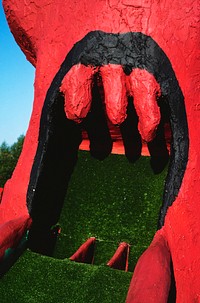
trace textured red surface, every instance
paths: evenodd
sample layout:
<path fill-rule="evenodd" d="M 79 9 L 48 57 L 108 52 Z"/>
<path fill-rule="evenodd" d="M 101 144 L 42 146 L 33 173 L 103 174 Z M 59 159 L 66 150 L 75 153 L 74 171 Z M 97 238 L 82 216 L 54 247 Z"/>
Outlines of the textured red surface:
<path fill-rule="evenodd" d="M 129 290 L 126 303 L 140 303 L 144 302 L 155 303 L 163 303 L 167 302 L 169 291 L 171 279 L 170 266 L 170 252 L 165 239 L 159 231 L 155 237 L 150 246 L 140 258 L 136 266 Z"/>
<path fill-rule="evenodd" d="M 30 227 L 31 223 L 31 220 L 29 216 L 22 216 L 15 219 L 8 221 L 3 224 L 0 225 L 0 241 L 1 245 L 0 254 L 0 259 L 4 257 L 5 251 L 10 248 L 14 248 L 18 245 L 24 234 Z"/>
<path fill-rule="evenodd" d="M 124 242 L 120 243 L 115 253 L 112 257 L 108 262 L 107 265 L 112 268 L 121 270 L 128 271 L 128 260 L 129 256 L 130 246 L 128 243 Z"/>
<path fill-rule="evenodd" d="M 64 94 L 65 98 L 65 110 L 67 118 L 73 120 L 77 122 L 81 122 L 87 115 L 91 107 L 92 97 L 92 80 L 94 73 L 94 69 L 90 66 L 86 66 L 79 64 L 72 67 L 71 69 L 64 78 L 61 85 L 60 90 Z"/>
<path fill-rule="evenodd" d="M 163 229 L 163 236 L 166 240 L 172 257 L 177 288 L 177 302 L 200 302 L 200 282 L 199 278 L 200 268 L 200 214 L 199 199 L 200 177 L 199 173 L 200 167 L 200 157 L 199 148 L 200 144 L 199 127 L 200 123 L 199 76 L 200 67 L 199 60 L 199 5 L 198 0 L 170 1 L 139 0 L 135 1 L 121 0 L 96 1 L 94 6 L 93 1 L 72 1 L 28 0 L 24 1 L 4 0 L 3 2 L 10 27 L 18 43 L 26 55 L 28 60 L 36 66 L 35 93 L 33 110 L 22 153 L 11 180 L 6 184 L 0 210 L 0 224 L 16 218 L 22 214 L 27 215 L 26 202 L 26 195 L 30 173 L 37 147 L 40 117 L 43 104 L 48 88 L 65 57 L 74 44 L 85 36 L 89 31 L 100 30 L 111 33 L 122 33 L 132 31 L 141 32 L 152 37 L 164 51 L 170 60 L 184 95 L 189 128 L 189 137 L 190 141 L 189 158 L 186 171 L 180 191 L 173 206 L 169 208 Z M 149 285 L 143 284 L 141 292 Z M 152 276 L 156 273 L 152 266 Z M 134 299 L 129 298 L 129 302 L 135 302 Z M 149 303 L 149 297 L 143 301 Z M 152 283 L 148 279 L 145 283 Z"/>
<path fill-rule="evenodd" d="M 110 120 L 113 124 L 120 124 L 125 120 L 126 116 L 127 100 L 126 81 L 126 77 L 123 70 L 121 65 L 107 64 L 109 65 L 102 66 L 100 69 L 104 89 L 106 109 L 107 114 Z"/>
<path fill-rule="evenodd" d="M 134 104 L 137 114 L 139 118 L 138 128 L 141 135 L 144 140 L 148 142 L 153 139 L 156 132 L 157 127 L 160 121 L 160 111 L 156 101 L 157 97 L 160 96 L 160 88 L 154 77 L 145 70 L 138 69 L 134 69 L 128 78 L 129 84 L 130 93 L 134 98 Z"/>
<path fill-rule="evenodd" d="M 0 188 L 0 203 L 2 198 L 3 192 L 3 188 Z"/>
<path fill-rule="evenodd" d="M 79 247 L 77 251 L 69 258 L 72 262 L 73 261 L 84 263 L 93 263 L 94 257 L 94 249 L 95 241 L 96 241 L 95 237 L 91 237 Z"/>

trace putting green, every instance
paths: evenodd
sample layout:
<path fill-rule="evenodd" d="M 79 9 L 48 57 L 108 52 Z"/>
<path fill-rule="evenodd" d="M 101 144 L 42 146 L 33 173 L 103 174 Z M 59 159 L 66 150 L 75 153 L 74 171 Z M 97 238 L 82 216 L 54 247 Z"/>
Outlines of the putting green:
<path fill-rule="evenodd" d="M 94 160 L 88 152 L 79 151 L 79 160 L 70 181 L 63 209 L 58 223 L 62 229 L 58 238 L 54 253 L 52 257 L 43 256 L 26 250 L 6 275 L 1 279 L 0 288 L 1 303 L 68 303 L 82 302 L 121 303 L 125 300 L 134 267 L 138 258 L 150 243 L 156 230 L 159 210 L 161 205 L 166 170 L 159 175 L 154 175 L 150 167 L 150 159 L 142 156 L 135 164 L 130 164 L 123 155 L 111 155 L 103 161 Z M 130 244 L 129 272 L 110 269 L 106 265 L 122 240 Z M 76 250 L 79 246 L 91 236 L 96 237 L 96 242 L 94 260 L 94 265 L 84 264 L 73 262 L 68 259 Z"/>

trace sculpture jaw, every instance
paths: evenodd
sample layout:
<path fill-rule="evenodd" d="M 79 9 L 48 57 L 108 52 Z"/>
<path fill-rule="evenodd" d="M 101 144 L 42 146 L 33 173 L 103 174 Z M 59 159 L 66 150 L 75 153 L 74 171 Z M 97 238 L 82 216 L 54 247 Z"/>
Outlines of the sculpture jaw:
<path fill-rule="evenodd" d="M 52 187 L 57 174 L 61 176 L 62 163 L 68 162 L 65 155 L 58 157 L 69 147 L 67 129 L 70 128 L 76 139 L 70 149 L 77 150 L 81 140 L 80 127 L 65 117 L 65 113 L 75 121 L 83 119 L 91 108 L 92 98 L 92 78 L 99 67 L 105 98 L 105 107 L 108 114 L 116 122 L 115 112 L 125 120 L 126 111 L 120 102 L 116 102 L 111 98 L 108 102 L 105 88 L 111 79 L 103 74 L 106 68 L 118 75 L 118 70 L 120 66 L 126 71 L 129 66 L 129 75 L 123 75 L 128 79 L 121 82 L 123 78 L 119 78 L 118 87 L 124 86 L 125 90 L 127 86 L 133 97 L 133 102 L 139 117 L 140 132 L 145 139 L 152 139 L 160 119 L 160 114 L 156 99 L 160 94 L 165 98 L 170 110 L 170 123 L 173 131 L 170 166 L 166 182 L 163 206 L 161 211 L 160 226 L 162 226 L 167 209 L 173 202 L 179 191 L 186 166 L 188 157 L 188 135 L 187 122 L 183 95 L 174 72 L 168 59 L 164 53 L 154 41 L 149 37 L 140 33 L 114 34 L 109 34 L 99 31 L 88 33 L 82 40 L 75 44 L 73 48 L 66 57 L 48 90 L 45 100 L 40 121 L 39 143 L 34 161 L 30 178 L 29 189 L 27 194 L 29 211 L 31 212 L 35 205 L 40 205 L 41 198 L 37 198 L 38 202 L 33 202 L 37 194 L 37 187 L 44 170 L 48 171 L 40 185 L 41 191 L 45 190 L 44 196 L 48 196 L 46 188 L 49 181 Z M 106 153 L 112 150 L 107 123 L 104 116 L 102 120 L 106 129 L 102 135 L 107 141 Z M 120 89 L 119 99 L 127 104 L 128 102 Z M 55 163 L 54 158 L 59 160 L 57 164 L 57 169 L 53 166 L 51 174 L 50 163 Z M 63 183 L 62 178 L 57 177 L 57 183 L 54 190 Z M 152 57 L 151 49 L 156 50 L 157 60 Z M 117 111 L 113 110 L 116 104 L 120 104 Z M 76 156 L 71 158 L 71 163 L 75 163 Z M 79 87 L 87 87 L 79 92 Z M 145 126 L 151 126 L 147 132 Z M 59 155 L 55 156 L 55 147 Z M 100 107 L 103 112 L 104 102 Z M 127 42 L 130 48 L 125 48 Z M 81 102 L 86 100 L 86 106 Z M 113 51 L 113 44 L 117 45 Z M 140 92 L 142 97 L 140 101 Z"/>

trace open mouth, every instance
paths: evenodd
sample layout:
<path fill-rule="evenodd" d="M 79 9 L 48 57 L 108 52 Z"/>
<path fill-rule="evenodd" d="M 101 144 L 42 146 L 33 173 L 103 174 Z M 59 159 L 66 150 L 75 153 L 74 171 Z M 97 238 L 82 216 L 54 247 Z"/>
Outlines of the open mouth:
<path fill-rule="evenodd" d="M 164 128 L 165 122 L 170 123 L 171 132 L 170 157 L 169 166 L 164 188 L 163 201 L 157 227 L 162 228 L 168 207 L 171 206 L 178 194 L 187 164 L 189 143 L 187 122 L 183 95 L 170 62 L 165 54 L 152 38 L 140 33 L 110 34 L 99 31 L 95 31 L 88 34 L 72 48 L 55 77 L 47 93 L 41 117 L 38 146 L 31 173 L 27 196 L 27 206 L 33 221 L 31 236 L 34 242 L 41 230 L 48 230 L 58 222 L 71 175 L 77 162 L 79 146 L 82 140 L 82 129 L 86 130 L 90 143 L 90 151 L 93 157 L 103 160 L 111 153 L 113 140 L 108 119 L 114 124 L 118 124 L 124 144 L 125 154 L 130 162 L 134 162 L 140 157 L 142 148 L 142 139 L 146 140 L 150 152 L 153 170 L 157 173 L 163 169 L 168 159 Z"/>

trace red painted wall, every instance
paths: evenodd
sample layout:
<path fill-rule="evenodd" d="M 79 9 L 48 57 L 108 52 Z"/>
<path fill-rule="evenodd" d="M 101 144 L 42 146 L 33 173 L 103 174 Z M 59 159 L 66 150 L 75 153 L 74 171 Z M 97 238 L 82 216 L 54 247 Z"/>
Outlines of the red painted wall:
<path fill-rule="evenodd" d="M 94 5 L 93 1 L 81 0 L 55 1 L 45 0 L 25 1 L 3 0 L 4 6 L 10 27 L 17 42 L 25 53 L 28 60 L 36 66 L 35 91 L 33 110 L 22 153 L 12 178 L 6 183 L 0 208 L 0 224 L 27 214 L 26 203 L 26 194 L 31 168 L 36 151 L 41 111 L 47 90 L 66 55 L 76 42 L 83 38 L 89 31 L 100 30 L 111 33 L 122 33 L 130 31 L 138 31 L 151 36 L 164 51 L 170 60 L 185 98 L 187 116 L 188 120 L 190 145 L 188 165 L 179 194 L 174 204 L 168 211 L 162 233 L 172 256 L 177 287 L 177 302 L 200 302 L 200 282 L 199 278 L 200 268 L 200 209 L 199 204 L 200 190 L 200 156 L 199 152 L 200 140 L 199 132 L 200 118 L 200 102 L 199 98 L 200 88 L 199 82 L 200 62 L 199 43 L 200 39 L 199 22 L 199 5 L 198 0 L 171 1 L 147 0 L 97 0 Z M 161 302 L 158 297 L 153 302 Z M 136 302 L 133 298 L 127 302 Z M 145 302 L 149 302 L 148 298 Z"/>

